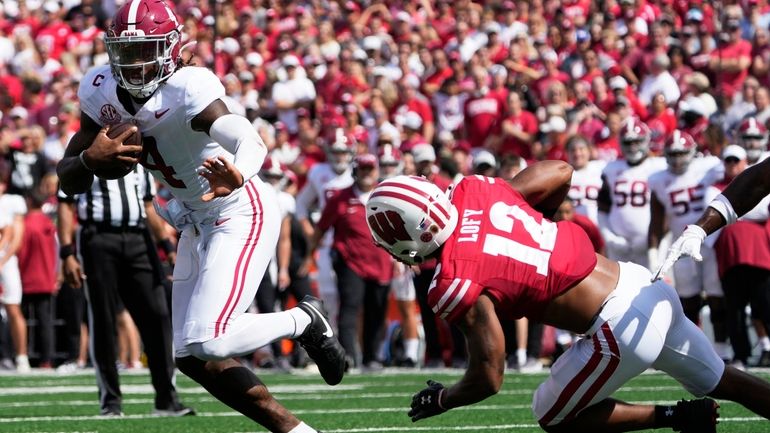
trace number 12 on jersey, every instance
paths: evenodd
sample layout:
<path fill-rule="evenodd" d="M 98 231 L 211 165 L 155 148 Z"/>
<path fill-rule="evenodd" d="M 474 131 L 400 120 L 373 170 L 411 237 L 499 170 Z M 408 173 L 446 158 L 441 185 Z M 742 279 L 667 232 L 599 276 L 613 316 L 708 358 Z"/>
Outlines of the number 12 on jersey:
<path fill-rule="evenodd" d="M 509 237 L 505 237 L 490 233 L 485 236 L 483 247 L 483 253 L 495 256 L 504 256 L 535 267 L 538 274 L 547 276 L 551 254 L 555 245 L 557 232 L 557 225 L 553 222 L 543 219 L 538 223 L 535 218 L 516 205 L 508 205 L 502 202 L 496 202 L 490 209 L 489 217 L 492 224 L 495 228 L 503 232 L 512 233 L 517 220 L 523 227 L 537 246 L 526 245 Z"/>

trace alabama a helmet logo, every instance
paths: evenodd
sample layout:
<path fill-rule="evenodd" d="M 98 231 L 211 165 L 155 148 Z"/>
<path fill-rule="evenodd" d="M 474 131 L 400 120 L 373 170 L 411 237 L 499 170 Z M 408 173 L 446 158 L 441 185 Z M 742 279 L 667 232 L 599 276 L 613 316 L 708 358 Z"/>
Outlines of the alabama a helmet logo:
<path fill-rule="evenodd" d="M 100 114 L 99 119 L 102 124 L 106 124 L 113 125 L 121 122 L 122 117 L 116 108 L 112 105 L 108 103 L 103 105 L 100 110 Z"/>

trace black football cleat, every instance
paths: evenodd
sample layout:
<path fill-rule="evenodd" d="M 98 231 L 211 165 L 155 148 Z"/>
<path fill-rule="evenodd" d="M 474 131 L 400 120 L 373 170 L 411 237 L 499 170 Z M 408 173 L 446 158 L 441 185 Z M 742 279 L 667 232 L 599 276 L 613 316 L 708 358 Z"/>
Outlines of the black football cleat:
<path fill-rule="evenodd" d="M 673 428 L 675 431 L 683 433 L 716 433 L 717 420 L 719 416 L 718 410 L 720 405 L 712 399 L 707 398 L 692 400 L 682 400 L 678 402 L 676 408 L 678 421 Z"/>
<path fill-rule="evenodd" d="M 341 382 L 346 368 L 345 351 L 334 334 L 333 330 L 329 323 L 326 312 L 320 299 L 308 295 L 297 305 L 311 317 L 311 322 L 300 337 L 295 338 L 307 352 L 310 358 L 314 360 L 327 384 L 335 385 Z"/>

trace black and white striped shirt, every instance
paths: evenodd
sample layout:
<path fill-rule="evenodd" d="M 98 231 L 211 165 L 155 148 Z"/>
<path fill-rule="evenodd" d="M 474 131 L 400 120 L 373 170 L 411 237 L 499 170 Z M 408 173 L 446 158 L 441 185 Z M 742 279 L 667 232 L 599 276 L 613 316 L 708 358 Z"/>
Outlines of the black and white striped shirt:
<path fill-rule="evenodd" d="M 90 189 L 84 193 L 73 196 L 67 196 L 60 189 L 58 196 L 60 201 L 64 202 L 77 203 L 77 209 L 78 221 L 83 225 L 91 224 L 121 228 L 137 227 L 144 224 L 146 216 L 143 202 L 152 200 L 156 193 L 155 182 L 140 164 L 133 171 L 121 179 L 113 180 L 105 180 L 95 176 Z"/>

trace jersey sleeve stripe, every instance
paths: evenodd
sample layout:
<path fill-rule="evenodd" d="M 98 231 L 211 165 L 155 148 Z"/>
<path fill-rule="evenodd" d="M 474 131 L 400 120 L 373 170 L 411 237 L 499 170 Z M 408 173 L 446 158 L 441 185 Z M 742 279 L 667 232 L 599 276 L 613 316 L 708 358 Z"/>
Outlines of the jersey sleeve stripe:
<path fill-rule="evenodd" d="M 443 306 L 449 298 L 459 284 L 462 279 L 455 278 L 452 282 L 448 288 L 439 300 L 437 304 L 432 308 L 434 313 L 438 313 L 438 312 Z"/>
<path fill-rule="evenodd" d="M 463 299 L 469 288 L 471 284 L 471 280 L 465 280 L 458 294 L 454 298 L 452 302 L 444 311 L 441 315 L 442 318 L 446 318 L 453 310 L 457 305 Z"/>
<path fill-rule="evenodd" d="M 396 192 L 385 190 L 381 190 L 372 194 L 370 198 L 379 197 L 389 197 L 399 199 L 407 202 L 413 205 L 422 211 L 426 210 L 433 221 L 438 225 L 441 230 L 446 226 L 446 220 L 439 217 L 433 210 L 436 206 L 431 206 L 425 201 L 422 202 L 410 196 Z"/>

